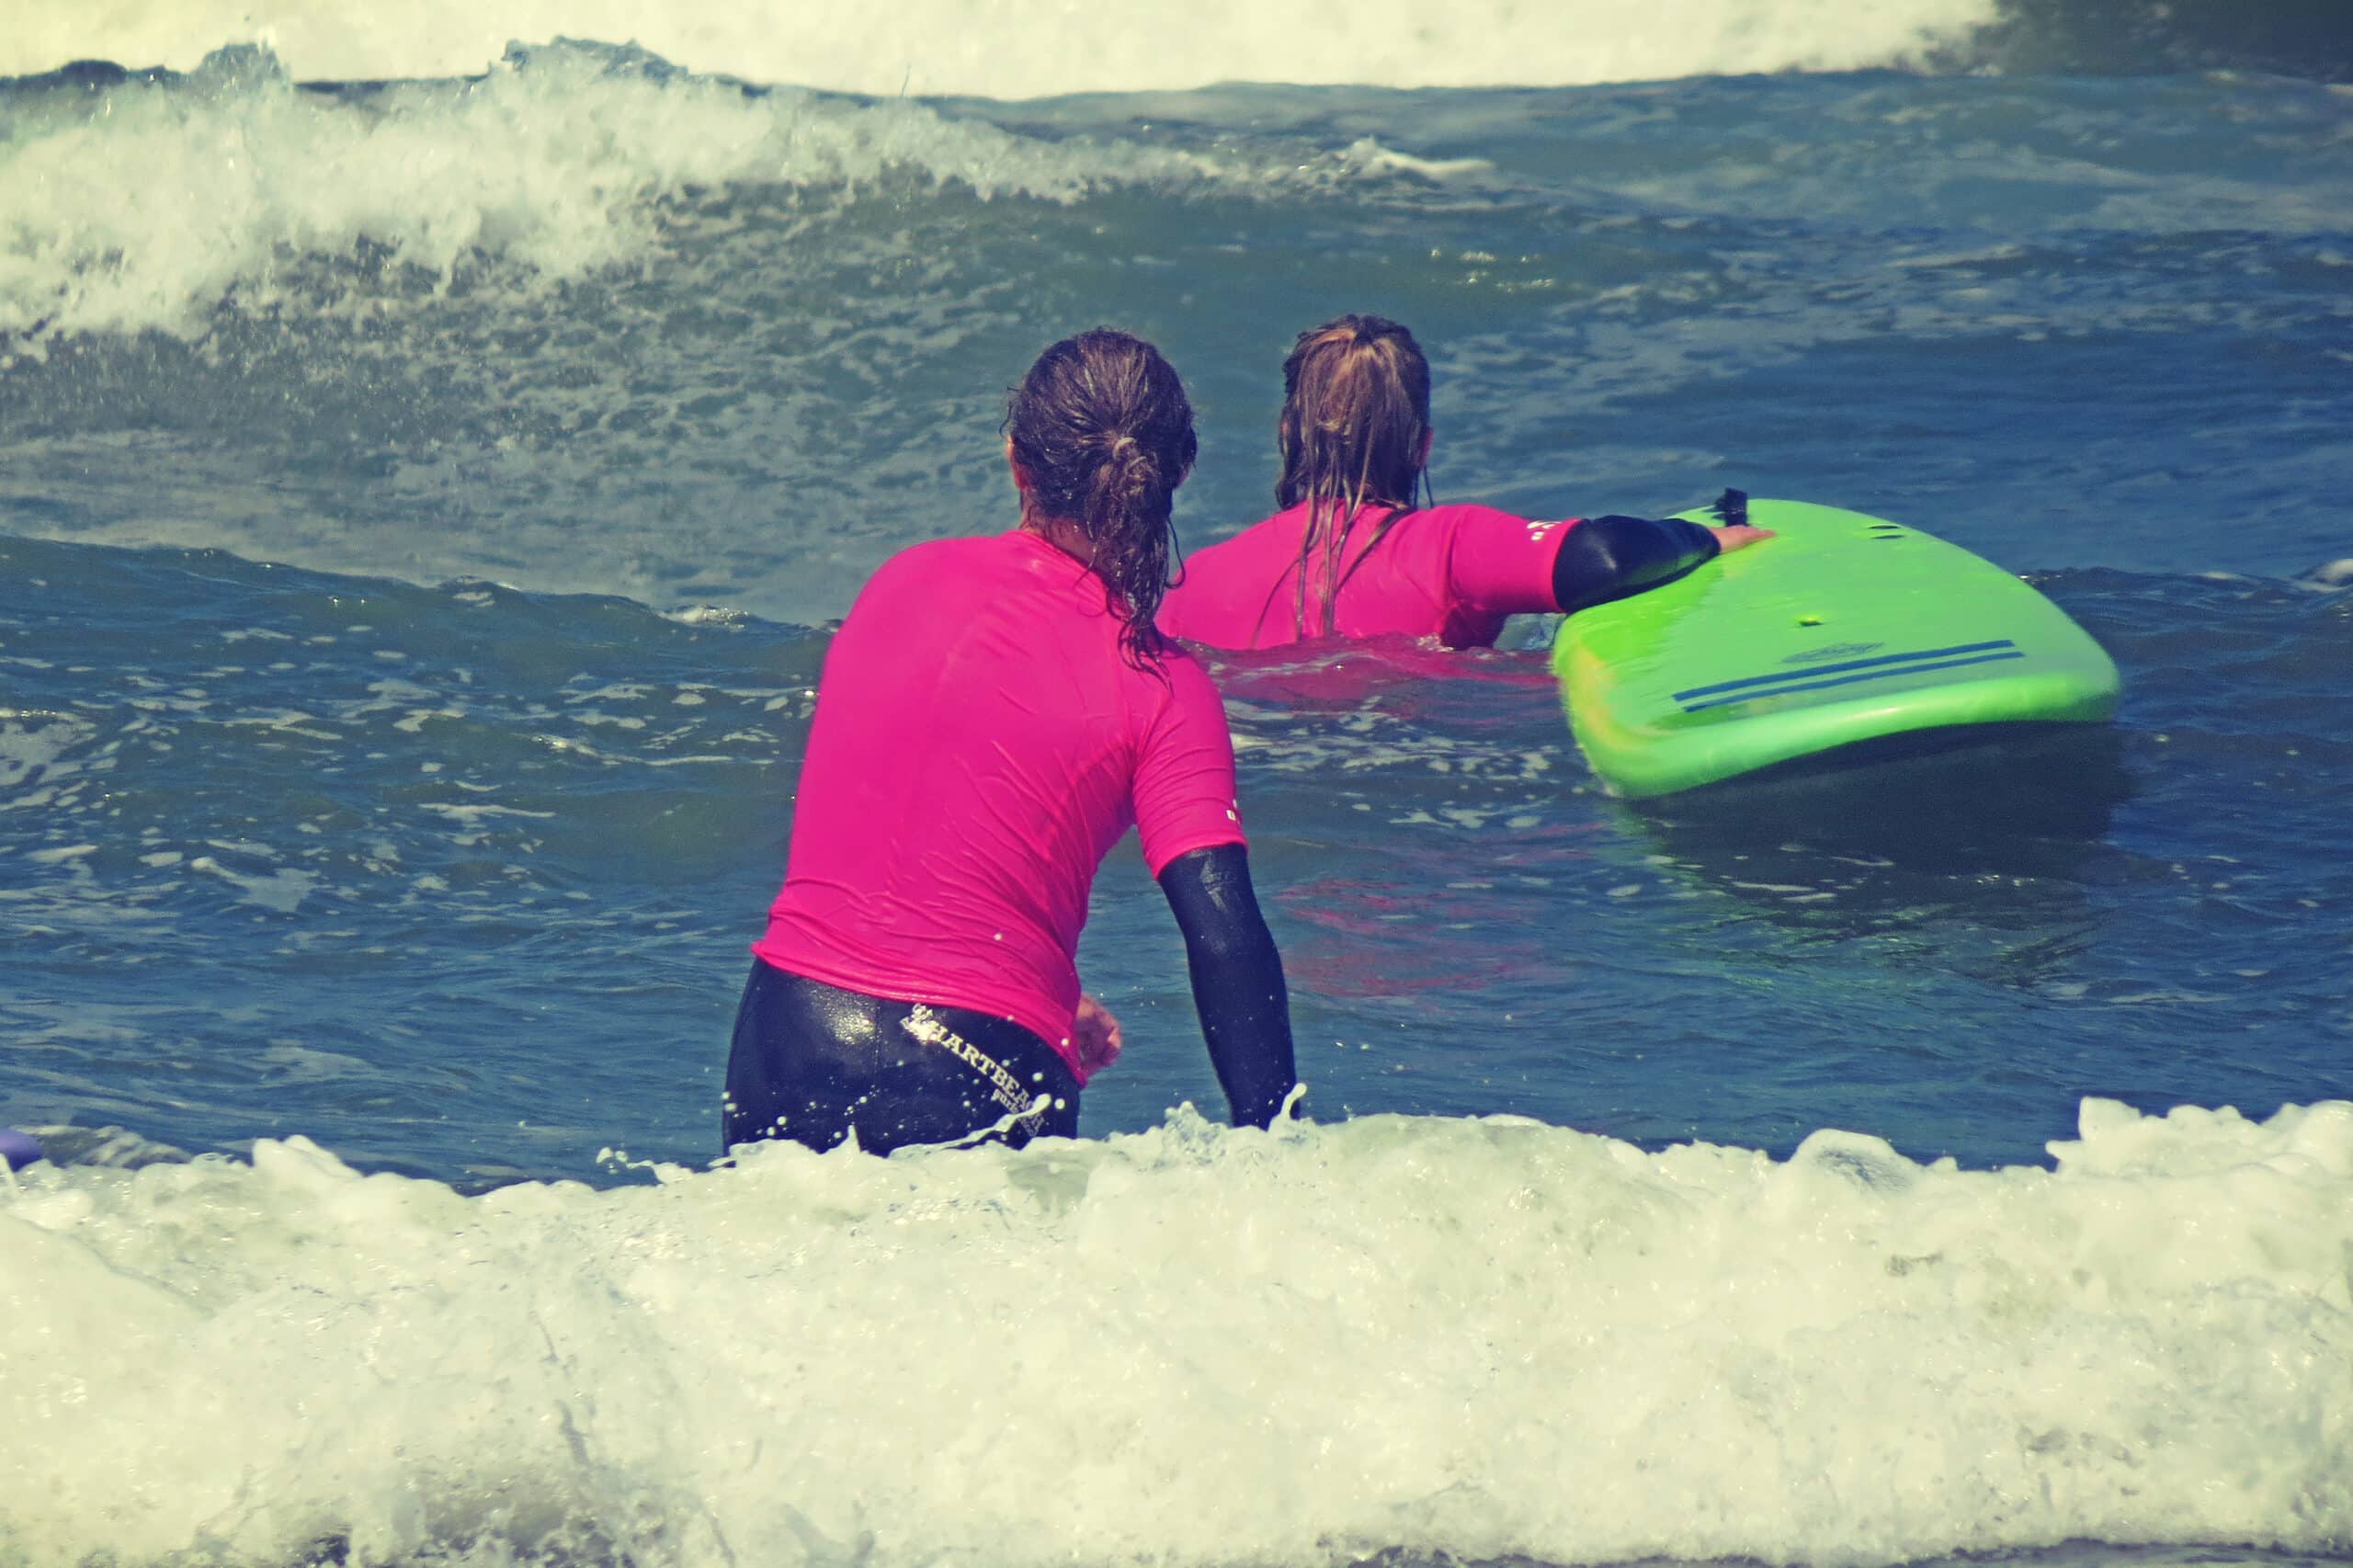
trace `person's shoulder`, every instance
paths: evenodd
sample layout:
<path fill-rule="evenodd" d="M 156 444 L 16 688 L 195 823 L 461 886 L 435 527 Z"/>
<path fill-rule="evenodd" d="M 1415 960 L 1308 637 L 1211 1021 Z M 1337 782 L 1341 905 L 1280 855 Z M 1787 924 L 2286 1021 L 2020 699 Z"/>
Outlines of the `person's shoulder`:
<path fill-rule="evenodd" d="M 892 598 L 895 595 L 919 589 L 921 585 L 937 572 L 936 559 L 940 547 L 953 541 L 935 540 L 903 548 L 887 556 L 870 574 L 857 597 L 860 606 Z"/>
<path fill-rule="evenodd" d="M 1533 518 L 1483 503 L 1449 503 L 1427 509 L 1433 529 L 1442 532 L 1451 548 L 1487 551 L 1510 548 L 1522 543 L 1539 547 L 1556 536 L 1574 517 Z"/>
<path fill-rule="evenodd" d="M 961 580 L 977 573 L 1015 569 L 1025 554 L 1017 533 L 954 536 L 924 541 L 903 548 L 888 558 L 875 574 L 875 583 L 914 580 L 938 583 Z"/>
<path fill-rule="evenodd" d="M 908 546 L 892 558 L 893 563 L 905 562 L 922 568 L 936 568 L 994 561 L 1012 561 L 1023 554 L 1023 540 L 1033 538 L 1017 529 L 999 533 L 949 536 Z"/>
<path fill-rule="evenodd" d="M 947 566 L 967 551 L 965 548 L 977 541 L 970 537 L 950 537 L 923 541 L 899 549 L 885 559 L 875 574 L 876 578 L 921 573 Z"/>
<path fill-rule="evenodd" d="M 1295 539 L 1287 543 L 1280 536 L 1281 514 L 1255 524 L 1228 538 L 1185 551 L 1178 573 L 1161 603 L 1158 623 L 1164 633 L 1215 643 L 1244 633 L 1236 623 L 1246 603 L 1254 607 L 1264 578 L 1298 549 Z"/>
<path fill-rule="evenodd" d="M 1540 521 L 1483 503 L 1474 502 L 1455 502 L 1437 505 L 1424 509 L 1422 515 L 1434 520 L 1456 526 L 1488 526 L 1550 527 L 1557 525 L 1557 520 Z"/>

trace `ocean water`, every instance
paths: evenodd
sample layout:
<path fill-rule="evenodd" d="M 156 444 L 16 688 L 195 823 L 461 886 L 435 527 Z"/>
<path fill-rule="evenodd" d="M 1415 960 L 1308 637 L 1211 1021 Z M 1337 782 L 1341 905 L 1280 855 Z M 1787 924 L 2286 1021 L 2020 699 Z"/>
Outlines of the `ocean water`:
<path fill-rule="evenodd" d="M 0 1568 L 501 1564 L 654 1568 L 1777 1563 L 2097 1568 L 2353 1560 L 2353 17 L 2336 0 L 1930 0 L 1098 7 L 884 0 L 853 17 L 604 1 L 26 4 L 0 29 L 0 1124 L 35 1131 L 54 1158 L 0 1177 Z M 1011 525 L 997 432 L 1004 390 L 1051 337 L 1108 322 L 1154 338 L 1193 389 L 1203 451 L 1177 516 L 1198 545 L 1267 510 L 1280 357 L 1298 329 L 1347 308 L 1407 320 L 1436 364 L 1437 493 L 1542 515 L 1681 508 L 1731 485 L 1896 517 L 2026 574 L 2115 653 L 2127 684 L 2112 729 L 1627 805 L 1599 789 L 1566 734 L 1533 620 L 1485 653 L 1389 648 L 1221 660 L 1259 886 L 1289 969 L 1312 1122 L 1270 1134 L 1223 1129 L 1165 909 L 1128 847 L 1100 878 L 1081 967 L 1129 1032 L 1073 1143 L 879 1160 L 775 1147 L 714 1165 L 726 1026 L 780 858 L 826 635 L 871 567 L 911 541 Z"/>

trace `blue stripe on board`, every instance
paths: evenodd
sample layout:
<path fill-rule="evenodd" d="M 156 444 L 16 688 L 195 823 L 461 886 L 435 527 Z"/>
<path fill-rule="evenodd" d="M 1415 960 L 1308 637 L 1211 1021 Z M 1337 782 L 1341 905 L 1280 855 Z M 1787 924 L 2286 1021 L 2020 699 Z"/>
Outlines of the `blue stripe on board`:
<path fill-rule="evenodd" d="M 1700 702 L 1685 704 L 1682 710 L 1688 713 L 1759 699 L 1763 698 L 1974 665 L 2025 658 L 2023 652 L 2010 651 L 1924 664 L 1908 663 L 1893 667 L 1818 680 L 1808 680 Z"/>
<path fill-rule="evenodd" d="M 1785 671 L 1711 684 L 1673 693 L 1673 699 L 1681 702 L 1687 699 L 1750 687 L 1770 685 L 1792 678 L 1838 673 L 1899 663 L 1936 659 L 2015 647 L 2014 640 L 2003 639 L 1824 665 L 1800 671 Z"/>

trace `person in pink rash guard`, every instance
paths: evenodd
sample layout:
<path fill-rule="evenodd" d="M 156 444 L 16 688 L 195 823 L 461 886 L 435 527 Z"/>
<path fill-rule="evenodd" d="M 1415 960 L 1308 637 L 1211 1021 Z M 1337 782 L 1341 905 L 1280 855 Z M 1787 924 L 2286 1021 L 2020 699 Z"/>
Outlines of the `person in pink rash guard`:
<path fill-rule="evenodd" d="M 725 1146 L 780 1136 L 824 1151 L 854 1137 L 862 1150 L 1074 1134 L 1082 1085 L 1120 1049 L 1117 1020 L 1080 990 L 1074 958 L 1097 867 L 1131 825 L 1182 931 L 1203 1033 L 1235 1122 L 1265 1127 L 1290 1104 L 1296 1079 L 1284 973 L 1250 882 L 1230 735 L 1219 696 L 1200 666 L 1154 629 L 1172 551 L 1172 500 L 1197 451 L 1189 404 L 1175 372 L 1148 343 L 1101 328 L 1050 347 L 1010 396 L 1006 430 L 1021 523 L 1010 532 L 921 543 L 891 558 L 863 588 L 827 652 L 796 800 L 786 875 L 755 952 L 732 1042 L 722 1132 Z"/>
<path fill-rule="evenodd" d="M 1419 505 L 1431 442 L 1428 364 L 1405 327 L 1375 315 L 1346 315 L 1302 334 L 1284 365 L 1285 400 L 1278 426 L 1279 512 L 1229 540 L 1194 552 L 1161 606 L 1158 625 L 1167 635 L 1223 649 L 1262 649 L 1317 639 L 1429 638 L 1453 648 L 1492 646 L 1510 614 L 1570 612 L 1667 582 L 1719 553 L 1769 537 L 1766 529 L 1616 516 L 1540 522 L 1476 504 Z"/>

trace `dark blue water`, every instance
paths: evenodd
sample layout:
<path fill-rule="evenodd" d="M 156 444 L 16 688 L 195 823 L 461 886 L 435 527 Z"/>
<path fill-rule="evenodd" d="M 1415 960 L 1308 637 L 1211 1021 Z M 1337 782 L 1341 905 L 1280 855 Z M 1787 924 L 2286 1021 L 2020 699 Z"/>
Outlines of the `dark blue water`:
<path fill-rule="evenodd" d="M 1985 1552 L 2353 1552 L 2353 998 L 2350 540 L 2353 98 L 2310 74 L 2163 74 L 2228 29 L 2113 33 L 2104 74 L 1717 76 L 1551 89 L 1222 88 L 925 103 L 774 94 L 561 49 L 478 81 L 298 90 L 258 54 L 177 76 L 0 86 L 0 1123 L 38 1129 L 63 1160 L 0 1202 L 0 1395 L 40 1415 L 0 1442 L 0 1562 L 422 1560 L 438 1551 L 598 1561 L 1340 1561 L 1355 1555 L 1880 1562 Z M 1437 364 L 1438 493 L 1543 515 L 1688 506 L 1727 484 L 1893 516 L 2025 573 L 2116 655 L 2125 699 L 2111 729 L 1628 805 L 1600 790 L 1566 734 L 1534 622 L 1486 654 L 1222 665 L 1258 881 L 1288 965 L 1314 1127 L 1288 1143 L 1227 1136 L 1176 1108 L 1215 1096 L 1164 905 L 1126 847 L 1099 881 L 1081 969 L 1127 1024 L 1128 1053 L 1087 1095 L 1079 1150 L 858 1167 L 782 1154 L 710 1175 L 725 1028 L 780 858 L 826 630 L 872 565 L 907 542 L 1011 522 L 995 431 L 1004 388 L 1052 335 L 1108 321 L 1155 338 L 1193 388 L 1204 452 L 1178 520 L 1200 542 L 1262 514 L 1281 354 L 1296 329 L 1346 308 L 1408 320 Z M 2060 7 L 2000 37 L 2022 51 L 2098 18 Z"/>

